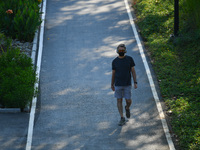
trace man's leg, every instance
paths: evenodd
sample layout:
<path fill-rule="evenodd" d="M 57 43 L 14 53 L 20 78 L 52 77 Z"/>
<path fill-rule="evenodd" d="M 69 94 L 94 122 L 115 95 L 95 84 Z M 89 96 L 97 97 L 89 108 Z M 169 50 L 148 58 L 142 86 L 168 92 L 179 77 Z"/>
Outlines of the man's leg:
<path fill-rule="evenodd" d="M 129 118 L 130 118 L 130 107 L 132 103 L 132 100 L 130 99 L 126 99 L 126 104 L 125 108 L 126 112 L 126 117 Z"/>
<path fill-rule="evenodd" d="M 117 124 L 120 126 L 124 125 L 125 123 L 125 118 L 123 116 L 123 107 L 122 103 L 123 97 L 123 90 L 119 87 L 116 86 L 115 89 L 115 96 L 117 99 L 117 105 L 119 113 L 121 117 L 121 119 L 119 123 Z"/>
<path fill-rule="evenodd" d="M 126 99 L 126 109 L 129 109 L 132 103 L 132 100 L 130 99 Z"/>
<path fill-rule="evenodd" d="M 122 100 L 124 99 L 120 98 L 122 99 L 117 99 L 117 104 L 118 110 L 120 114 L 121 117 L 123 117 L 123 109 Z"/>
<path fill-rule="evenodd" d="M 129 109 L 132 103 L 131 96 L 132 95 L 131 91 L 132 87 L 130 86 L 126 86 L 124 89 L 124 95 L 126 100 L 126 104 L 125 108 L 126 112 L 126 117 L 129 118 L 130 118 L 130 109 Z"/>
<path fill-rule="evenodd" d="M 126 122 L 124 117 L 123 116 L 123 109 L 122 100 L 124 99 L 120 98 L 122 99 L 117 99 L 117 105 L 121 118 L 120 122 L 118 124 L 119 126 L 123 126 L 125 123 Z"/>

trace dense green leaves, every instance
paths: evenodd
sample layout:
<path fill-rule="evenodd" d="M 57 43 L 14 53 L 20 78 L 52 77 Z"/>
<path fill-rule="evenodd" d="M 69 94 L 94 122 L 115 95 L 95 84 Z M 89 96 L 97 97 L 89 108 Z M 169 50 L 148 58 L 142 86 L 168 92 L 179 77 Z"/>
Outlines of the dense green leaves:
<path fill-rule="evenodd" d="M 200 8 L 199 10 L 200 5 L 200 1 L 198 0 L 181 0 L 181 9 L 183 9 L 181 13 L 182 13 L 182 14 L 181 18 L 184 19 L 186 17 L 188 21 L 186 21 L 186 25 L 190 25 L 188 27 L 190 26 L 190 29 L 192 26 L 192 29 L 196 28 L 200 28 Z"/>
<path fill-rule="evenodd" d="M 1 1 L 0 4 L 0 30 L 6 34 L 8 36 L 13 37 L 11 38 L 16 38 L 22 41 L 32 41 L 36 30 L 37 28 L 41 23 L 40 15 L 39 10 L 39 5 L 38 7 L 39 2 L 35 0 L 8 0 L 4 1 Z M 7 12 L 8 10 L 12 10 L 12 13 Z"/>
<path fill-rule="evenodd" d="M 7 52 L 3 52 L 3 53 L 0 57 L 0 104 L 1 104 L 5 107 L 13 108 L 11 107 L 20 108 L 25 108 L 28 103 L 31 102 L 32 98 L 35 93 L 34 84 L 36 80 L 36 76 L 33 67 L 31 58 L 27 57 L 27 55 L 23 54 L 20 53 L 19 49 L 15 49 L 11 48 Z"/>
<path fill-rule="evenodd" d="M 200 41 L 200 17 L 195 17 L 200 14 L 199 11 L 200 4 L 195 0 L 179 0 L 180 6 L 180 26 L 179 37 L 170 38 L 170 35 L 173 34 L 174 16 L 173 12 L 174 10 L 174 0 L 167 1 L 165 0 L 134 0 L 134 7 L 137 13 L 137 21 L 141 34 L 145 41 L 146 46 L 151 55 L 151 59 L 159 82 L 162 96 L 172 113 L 172 124 L 173 130 L 178 137 L 181 150 L 199 150 L 200 148 L 200 102 Z"/>

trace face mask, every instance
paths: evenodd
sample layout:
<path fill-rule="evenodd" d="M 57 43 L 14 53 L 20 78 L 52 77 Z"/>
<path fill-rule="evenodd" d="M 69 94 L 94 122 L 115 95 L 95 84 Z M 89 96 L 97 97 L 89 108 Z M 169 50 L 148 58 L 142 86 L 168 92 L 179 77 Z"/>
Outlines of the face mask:
<path fill-rule="evenodd" d="M 119 56 L 124 56 L 125 53 L 123 52 L 119 52 Z"/>

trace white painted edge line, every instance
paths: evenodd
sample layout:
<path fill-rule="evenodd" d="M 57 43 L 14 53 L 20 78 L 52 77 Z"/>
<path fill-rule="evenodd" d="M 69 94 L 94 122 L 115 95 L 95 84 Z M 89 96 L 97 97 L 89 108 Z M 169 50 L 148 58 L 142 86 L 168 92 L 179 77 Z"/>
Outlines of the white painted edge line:
<path fill-rule="evenodd" d="M 175 150 L 174 144 L 172 140 L 171 136 L 169 132 L 169 130 L 165 117 L 160 101 L 158 97 L 158 96 L 153 79 L 151 74 L 150 69 L 147 62 L 146 57 L 144 53 L 144 51 L 140 40 L 135 26 L 129 5 L 127 0 L 124 0 L 127 11 L 132 29 L 134 33 L 137 43 L 145 68 L 148 77 L 149 83 L 150 81 L 150 86 L 154 97 L 159 114 L 162 124 L 167 140 L 170 150 Z"/>
<path fill-rule="evenodd" d="M 40 30 L 39 44 L 38 53 L 36 69 L 36 75 L 38 79 L 38 82 L 39 82 L 40 73 L 41 67 L 41 63 L 43 47 L 43 42 L 44 30 L 44 26 L 46 11 L 46 0 L 43 0 L 43 4 L 42 13 L 43 11 L 41 18 L 43 22 L 41 23 Z M 27 141 L 26 146 L 26 150 L 31 150 L 32 141 L 33 131 L 34 122 L 36 106 L 37 102 L 37 97 L 34 97 L 32 101 L 32 105 L 30 114 L 28 130 Z M 38 88 L 39 87 L 39 83 L 37 83 L 35 84 L 35 88 Z"/>
<path fill-rule="evenodd" d="M 36 61 L 35 63 L 36 55 L 37 47 L 38 33 L 39 32 L 38 29 L 35 33 L 34 39 L 33 42 L 32 52 L 31 56 L 32 62 L 34 64 L 34 68 L 35 66 Z"/>

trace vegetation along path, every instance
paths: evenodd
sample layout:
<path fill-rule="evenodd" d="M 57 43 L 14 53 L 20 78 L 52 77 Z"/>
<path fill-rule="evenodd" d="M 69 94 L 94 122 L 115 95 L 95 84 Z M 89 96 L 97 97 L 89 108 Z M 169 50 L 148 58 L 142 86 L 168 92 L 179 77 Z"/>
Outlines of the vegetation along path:
<path fill-rule="evenodd" d="M 179 0 L 179 26 L 178 36 L 175 37 L 171 36 L 174 32 L 174 2 L 178 0 L 171 0 L 167 1 L 161 0 L 133 0 L 133 4 L 134 8 L 137 13 L 137 23 L 146 46 L 150 54 L 155 73 L 156 73 L 161 91 L 162 97 L 168 106 L 168 114 L 170 117 L 174 136 L 181 150 L 199 150 L 200 148 L 200 82 L 200 41 L 200 1 L 192 0 Z"/>

